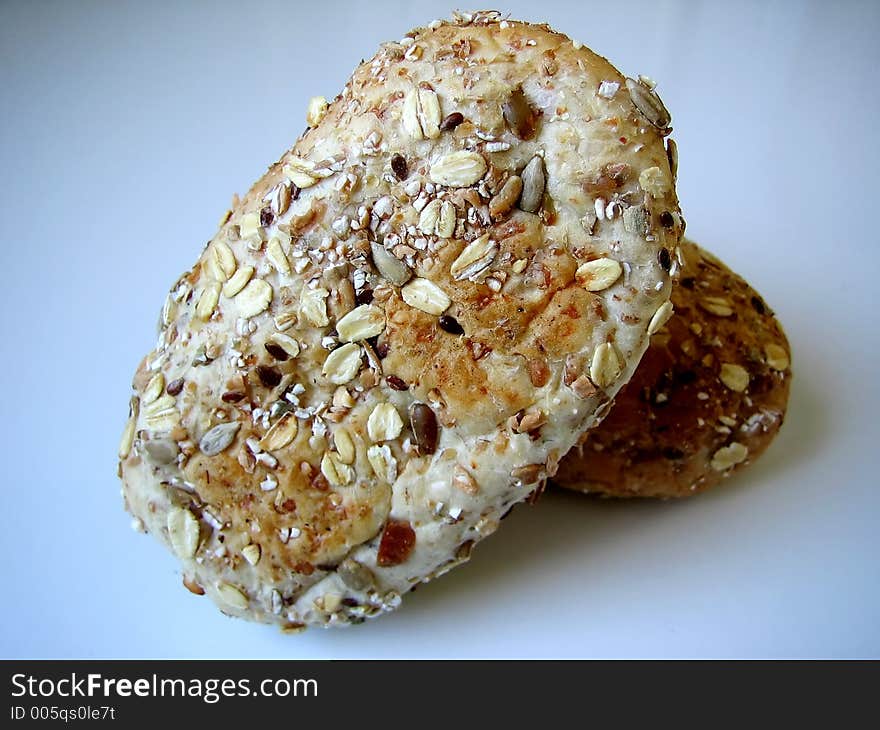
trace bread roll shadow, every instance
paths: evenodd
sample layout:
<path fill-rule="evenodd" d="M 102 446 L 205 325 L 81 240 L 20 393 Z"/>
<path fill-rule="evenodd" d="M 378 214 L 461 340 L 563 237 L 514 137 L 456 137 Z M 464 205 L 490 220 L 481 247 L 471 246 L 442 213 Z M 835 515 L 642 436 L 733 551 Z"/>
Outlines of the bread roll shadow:
<path fill-rule="evenodd" d="M 532 593 L 537 575 L 556 582 L 554 576 L 565 573 L 576 581 L 579 574 L 593 581 L 599 566 L 626 564 L 632 554 L 634 541 L 647 532 L 649 541 L 658 539 L 683 521 L 700 520 L 700 529 L 706 529 L 706 520 L 717 516 L 719 529 L 723 529 L 724 516 L 719 512 L 704 509 L 709 502 L 742 500 L 749 489 L 772 489 L 790 467 L 818 452 L 827 426 L 823 414 L 827 412 L 817 389 L 807 376 L 799 371 L 793 381 L 789 412 L 778 437 L 756 464 L 728 478 L 719 486 L 691 499 L 613 499 L 580 494 L 559 488 L 549 489 L 535 505 L 520 504 L 505 520 L 503 529 L 475 549 L 470 562 L 442 581 L 420 586 L 414 599 L 398 619 L 418 621 L 424 612 L 453 611 L 468 603 L 484 601 L 486 594 L 495 590 Z"/>
<path fill-rule="evenodd" d="M 634 529 L 632 515 L 638 515 L 637 522 L 648 526 L 664 519 L 664 515 L 687 507 L 687 503 L 656 500 L 602 500 L 563 490 L 546 492 L 536 505 L 520 504 L 505 519 L 503 529 L 475 548 L 470 562 L 457 569 L 444 580 L 421 585 L 411 601 L 398 616 L 399 620 L 412 621 L 415 628 L 430 615 L 441 615 L 445 610 L 455 614 L 478 609 L 480 603 L 485 607 L 486 597 L 500 592 L 526 596 L 542 590 L 535 582 L 559 585 L 559 576 L 565 574 L 576 581 L 582 568 L 584 574 L 597 570 L 596 566 L 623 554 L 641 528 Z"/>

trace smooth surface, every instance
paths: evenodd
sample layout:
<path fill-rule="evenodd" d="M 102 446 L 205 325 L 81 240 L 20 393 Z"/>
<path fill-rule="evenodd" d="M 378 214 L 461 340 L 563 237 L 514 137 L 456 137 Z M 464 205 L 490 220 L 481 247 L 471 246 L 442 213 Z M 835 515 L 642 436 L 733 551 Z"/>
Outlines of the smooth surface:
<path fill-rule="evenodd" d="M 357 657 L 880 656 L 880 484 L 877 479 L 880 339 L 875 303 L 880 251 L 877 231 L 879 7 L 876 3 L 763 3 L 629 2 L 624 10 L 583 2 L 508 3 L 514 17 L 550 23 L 611 59 L 624 73 L 652 75 L 671 112 L 681 156 L 679 190 L 690 236 L 715 252 L 759 289 L 784 323 L 793 347 L 795 375 L 788 421 L 764 459 L 729 486 L 684 503 L 603 503 L 567 494 L 547 494 L 536 507 L 518 507 L 497 535 L 478 547 L 470 564 L 408 596 L 399 612 L 351 630 L 282 636 L 273 629 L 231 620 L 181 587 L 174 560 L 153 539 L 132 532 L 119 495 L 115 452 L 125 419 L 131 374 L 154 340 L 154 326 L 166 290 L 212 236 L 234 190 L 242 193 L 301 133 L 309 96 L 334 96 L 356 63 L 383 41 L 447 12 L 434 2 L 316 3 L 3 3 L 0 7 L 0 126 L 2 302 L 4 492 L 0 618 L 0 657 Z"/>

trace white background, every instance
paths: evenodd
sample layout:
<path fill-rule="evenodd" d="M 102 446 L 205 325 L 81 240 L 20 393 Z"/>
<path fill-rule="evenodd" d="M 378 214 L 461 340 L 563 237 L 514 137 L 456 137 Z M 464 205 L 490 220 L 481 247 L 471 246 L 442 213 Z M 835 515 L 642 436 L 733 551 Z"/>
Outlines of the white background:
<path fill-rule="evenodd" d="M 795 375 L 787 423 L 768 455 L 729 486 L 684 503 L 604 503 L 564 494 L 548 494 L 536 508 L 520 507 L 465 567 L 409 596 L 399 612 L 351 630 L 283 636 L 274 629 L 232 620 L 181 587 L 174 560 L 154 540 L 131 531 L 119 497 L 115 452 L 126 415 L 130 376 L 154 340 L 154 325 L 167 287 L 192 263 L 236 190 L 242 193 L 302 132 L 306 102 L 312 94 L 335 95 L 356 63 L 379 44 L 450 10 L 436 2 L 310 3 L 3 3 L 0 7 L 0 257 L 3 481 L 0 657 L 287 657 L 880 656 L 880 484 L 878 480 L 878 230 L 880 166 L 877 138 L 880 13 L 875 2 L 509 2 L 514 17 L 549 22 L 609 58 L 626 73 L 652 75 L 671 112 L 681 156 L 679 191 L 691 236 L 721 256 L 760 290 L 785 325 L 793 347 Z"/>

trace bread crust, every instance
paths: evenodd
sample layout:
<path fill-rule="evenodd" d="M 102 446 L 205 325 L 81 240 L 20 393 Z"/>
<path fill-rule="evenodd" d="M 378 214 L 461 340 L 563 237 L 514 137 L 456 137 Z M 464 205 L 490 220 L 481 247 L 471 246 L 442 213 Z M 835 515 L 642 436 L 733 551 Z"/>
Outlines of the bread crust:
<path fill-rule="evenodd" d="M 157 348 L 144 360 L 135 377 L 132 413 L 120 457 L 126 507 L 180 557 L 188 585 L 199 586 L 228 613 L 290 627 L 351 624 L 395 607 L 404 592 L 467 559 L 472 545 L 495 530 L 502 515 L 544 481 L 630 375 L 647 347 L 648 322 L 667 301 L 672 283 L 659 252 L 675 253 L 682 227 L 678 205 L 653 95 L 633 102 L 624 79 L 608 62 L 547 27 L 503 20 L 495 13 L 478 13 L 413 31 L 359 66 L 333 103 L 309 105 L 314 124 L 236 205 L 194 267 L 171 289 Z"/>
<path fill-rule="evenodd" d="M 757 459 L 774 439 L 784 421 L 791 381 L 790 348 L 781 325 L 760 294 L 713 255 L 691 241 L 682 242 L 683 264 L 680 281 L 672 296 L 676 314 L 652 338 L 651 344 L 631 381 L 620 391 L 606 419 L 563 459 L 554 483 L 567 488 L 612 497 L 684 498 L 710 488 Z"/>

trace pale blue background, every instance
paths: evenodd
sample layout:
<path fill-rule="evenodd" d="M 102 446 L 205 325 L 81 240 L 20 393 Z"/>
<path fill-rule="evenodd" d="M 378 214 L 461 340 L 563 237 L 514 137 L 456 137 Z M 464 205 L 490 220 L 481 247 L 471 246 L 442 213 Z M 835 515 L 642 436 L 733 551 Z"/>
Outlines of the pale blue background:
<path fill-rule="evenodd" d="M 880 565 L 878 457 L 878 228 L 880 165 L 877 140 L 880 15 L 876 2 L 509 2 L 515 17 L 546 20 L 612 59 L 624 72 L 653 75 L 670 110 L 681 151 L 680 189 L 690 233 L 750 279 L 777 310 L 792 340 L 796 373 L 788 422 L 774 447 L 738 484 L 686 503 L 603 504 L 567 495 L 548 494 L 536 508 L 520 508 L 466 567 L 410 596 L 399 613 L 353 630 L 286 637 L 269 628 L 233 621 L 181 588 L 174 561 L 151 539 L 133 533 L 121 507 L 114 455 L 126 413 L 130 375 L 153 340 L 154 325 L 165 291 L 209 239 L 234 190 L 242 193 L 302 130 L 308 97 L 335 94 L 355 64 L 381 41 L 447 12 L 438 2 L 323 2 L 311 3 L 3 2 L 0 6 L 0 256 L 3 481 L 0 656 L 120 657 L 675 656 L 880 656 Z"/>

